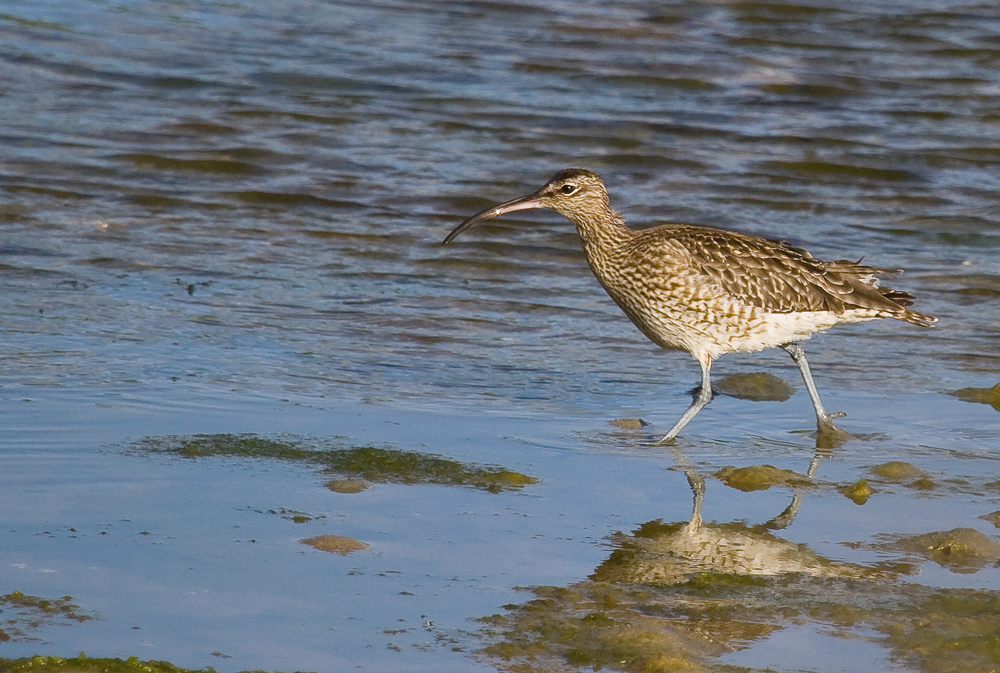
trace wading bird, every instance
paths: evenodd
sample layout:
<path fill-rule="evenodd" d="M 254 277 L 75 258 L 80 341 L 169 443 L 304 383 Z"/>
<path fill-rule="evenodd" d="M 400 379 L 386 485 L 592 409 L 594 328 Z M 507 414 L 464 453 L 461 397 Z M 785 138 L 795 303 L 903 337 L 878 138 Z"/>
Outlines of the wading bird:
<path fill-rule="evenodd" d="M 789 353 L 801 373 L 816 413 L 818 436 L 844 436 L 831 419 L 844 414 L 828 414 L 821 403 L 803 350 L 798 342 L 834 326 L 882 318 L 893 318 L 928 327 L 938 319 L 909 309 L 913 298 L 909 293 L 878 287 L 876 275 L 899 272 L 846 261 L 822 262 L 807 252 L 781 242 L 702 226 L 669 223 L 642 230 L 630 230 L 621 215 L 611 209 L 605 184 L 594 171 L 570 167 L 555 174 L 544 186 L 532 193 L 484 210 L 461 223 L 443 241 L 447 244 L 474 224 L 518 210 L 551 208 L 573 222 L 580 236 L 590 268 L 604 289 L 646 337 L 662 348 L 686 350 L 694 356 L 701 366 L 701 385 L 690 406 L 659 443 L 669 443 L 712 398 L 710 371 L 713 359 L 730 352 L 754 352 L 777 346 Z"/>

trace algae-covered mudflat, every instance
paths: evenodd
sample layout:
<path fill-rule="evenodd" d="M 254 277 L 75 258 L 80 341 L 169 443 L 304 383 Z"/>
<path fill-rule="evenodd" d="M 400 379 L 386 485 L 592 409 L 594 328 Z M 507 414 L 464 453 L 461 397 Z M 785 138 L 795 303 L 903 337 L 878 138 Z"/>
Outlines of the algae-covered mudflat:
<path fill-rule="evenodd" d="M 97 672 L 584 671 L 983 672 L 1000 669 L 1000 118 L 996 7 L 955 2 L 465 2 L 66 2 L 39 0 L 0 10 L 3 134 L 0 170 L 0 671 Z M 782 351 L 725 356 L 712 366 L 714 398 L 670 446 L 654 446 L 689 404 L 699 369 L 689 354 L 661 351 L 639 334 L 594 281 L 572 226 L 548 212 L 518 213 L 486 222 L 446 247 L 440 241 L 467 216 L 533 188 L 568 165 L 597 171 L 630 225 L 680 220 L 784 240 L 823 258 L 903 270 L 882 283 L 914 295 L 916 309 L 941 319 L 930 330 L 890 320 L 842 327 L 803 343 L 824 403 L 850 437 L 815 439 L 812 405 L 793 364 Z"/>
<path fill-rule="evenodd" d="M 961 452 L 928 447 L 903 450 L 894 438 L 848 442 L 834 450 L 810 448 L 808 438 L 690 441 L 668 448 L 650 447 L 655 428 L 590 417 L 588 430 L 577 417 L 484 413 L 471 425 L 468 414 L 356 403 L 266 402 L 235 394 L 191 435 L 174 434 L 203 403 L 102 404 L 65 419 L 65 438 L 34 448 L 34 424 L 54 412 L 44 400 L 25 401 L 19 448 L 4 458 L 23 496 L 6 508 L 5 574 L 17 589 L 2 598 L 5 666 L 13 670 L 89 670 L 75 655 L 180 667 L 227 670 L 329 670 L 357 661 L 370 668 L 535 670 L 608 668 L 622 671 L 729 670 L 731 666 L 765 667 L 764 661 L 805 662 L 780 634 L 808 632 L 854 664 L 929 671 L 988 670 L 997 654 L 999 544 L 993 522 L 1000 498 L 993 456 L 967 445 Z M 262 434 L 277 418 L 288 433 Z M 857 483 L 866 484 L 867 498 L 851 496 Z M 320 432 L 337 418 L 338 436 Z M 244 432 L 212 432 L 223 424 Z"/>

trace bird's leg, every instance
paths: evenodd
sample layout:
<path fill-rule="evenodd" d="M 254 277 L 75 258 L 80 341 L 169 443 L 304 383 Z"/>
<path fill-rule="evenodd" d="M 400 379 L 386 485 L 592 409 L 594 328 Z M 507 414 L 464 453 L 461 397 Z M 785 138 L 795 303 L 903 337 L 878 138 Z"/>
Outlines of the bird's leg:
<path fill-rule="evenodd" d="M 691 518 L 686 531 L 692 535 L 698 532 L 702 523 L 701 513 L 706 490 L 705 481 L 702 475 L 688 463 L 687 458 L 679 448 L 672 449 L 677 468 L 684 471 L 693 495 L 693 506 Z"/>
<path fill-rule="evenodd" d="M 828 414 L 824 409 L 814 382 L 803 350 L 797 342 L 791 342 L 781 346 L 792 358 L 798 367 L 811 399 L 817 417 L 817 429 L 820 434 L 827 433 L 843 433 L 834 424 L 831 419 L 846 416 L 843 412 Z"/>
<path fill-rule="evenodd" d="M 706 356 L 704 360 L 698 358 L 701 367 L 702 381 L 700 388 L 691 405 L 663 438 L 656 443 L 660 445 L 671 443 L 684 426 L 712 399 L 712 392 L 710 376 L 711 358 Z"/>
<path fill-rule="evenodd" d="M 801 486 L 797 486 L 794 491 L 792 500 L 786 509 L 776 516 L 762 525 L 765 529 L 774 530 L 787 528 L 794 520 L 803 500 L 803 491 Z M 811 460 L 805 474 L 810 480 L 814 478 L 823 453 L 824 452 L 818 451 Z"/>
<path fill-rule="evenodd" d="M 692 515 L 688 527 L 688 533 L 693 535 L 700 529 L 702 522 L 701 512 L 706 488 L 704 478 L 693 469 L 687 469 L 686 474 L 688 482 L 693 494 L 693 504 Z"/>

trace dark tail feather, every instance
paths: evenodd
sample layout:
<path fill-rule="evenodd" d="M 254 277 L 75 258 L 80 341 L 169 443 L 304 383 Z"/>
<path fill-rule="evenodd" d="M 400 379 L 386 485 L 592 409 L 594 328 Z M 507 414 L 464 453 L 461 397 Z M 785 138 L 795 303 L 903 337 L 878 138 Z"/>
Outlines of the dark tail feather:
<path fill-rule="evenodd" d="M 899 319 L 916 325 L 928 327 L 937 322 L 937 318 L 905 308 L 913 304 L 914 297 L 907 292 L 885 288 L 878 288 L 881 294 L 886 298 L 903 308 L 901 312 L 893 316 Z"/>
<path fill-rule="evenodd" d="M 903 307 L 911 306 L 914 301 L 914 296 L 907 292 L 880 287 L 879 290 L 884 297 Z"/>
<path fill-rule="evenodd" d="M 892 312 L 892 317 L 920 326 L 930 326 L 937 321 L 937 318 L 906 308 L 914 303 L 914 296 L 907 292 L 876 286 L 876 277 L 881 276 L 892 276 L 902 273 L 902 269 L 891 269 L 867 266 L 860 264 L 863 258 L 856 262 L 841 260 L 825 263 L 825 267 L 829 270 L 851 276 L 868 287 L 874 289 L 885 299 L 896 306 L 901 310 Z M 865 306 L 869 308 L 876 308 L 870 305 Z"/>

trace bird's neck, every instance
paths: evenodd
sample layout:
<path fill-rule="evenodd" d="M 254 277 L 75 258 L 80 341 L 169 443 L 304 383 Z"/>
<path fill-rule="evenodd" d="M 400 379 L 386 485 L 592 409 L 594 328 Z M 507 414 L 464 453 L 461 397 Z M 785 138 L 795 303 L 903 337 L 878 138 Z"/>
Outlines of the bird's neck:
<path fill-rule="evenodd" d="M 632 237 L 633 233 L 627 226 L 621 214 L 608 208 L 600 212 L 577 213 L 571 218 L 583 242 L 585 250 L 589 257 L 598 257 L 609 253 Z"/>

